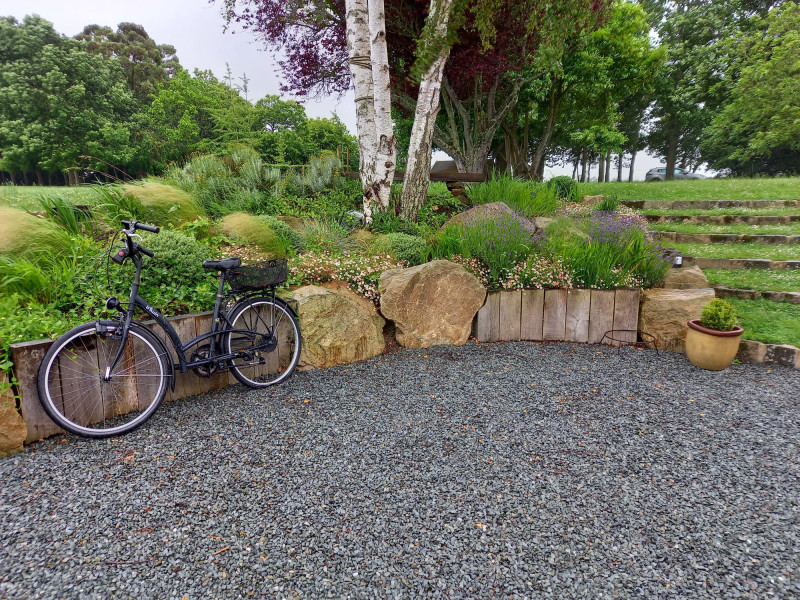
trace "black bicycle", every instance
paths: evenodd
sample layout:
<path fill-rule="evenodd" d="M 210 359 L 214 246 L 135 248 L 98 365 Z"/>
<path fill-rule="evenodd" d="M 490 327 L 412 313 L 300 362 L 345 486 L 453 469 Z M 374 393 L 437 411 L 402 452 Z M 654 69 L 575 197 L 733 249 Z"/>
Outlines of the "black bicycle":
<path fill-rule="evenodd" d="M 192 370 L 199 376 L 208 377 L 221 370 L 230 370 L 238 381 L 252 388 L 263 388 L 283 382 L 292 375 L 299 361 L 302 339 L 296 315 L 290 306 L 275 294 L 275 287 L 287 279 L 287 262 L 282 258 L 244 267 L 238 257 L 204 262 L 203 267 L 220 273 L 211 331 L 184 343 L 166 318 L 138 294 L 144 255 L 153 258 L 154 254 L 135 241 L 137 230 L 159 233 L 158 227 L 132 221 L 123 221 L 124 244 L 110 256 L 118 264 L 131 260 L 136 268 L 127 305 L 111 296 L 105 306 L 120 313 L 116 318 L 79 325 L 58 338 L 43 358 L 38 375 L 39 400 L 49 416 L 65 430 L 86 437 L 100 438 L 129 432 L 147 421 L 156 412 L 170 385 L 174 390 L 176 369 L 183 373 Z M 175 350 L 177 365 L 165 342 L 144 324 L 132 318 L 137 306 L 158 324 Z"/>

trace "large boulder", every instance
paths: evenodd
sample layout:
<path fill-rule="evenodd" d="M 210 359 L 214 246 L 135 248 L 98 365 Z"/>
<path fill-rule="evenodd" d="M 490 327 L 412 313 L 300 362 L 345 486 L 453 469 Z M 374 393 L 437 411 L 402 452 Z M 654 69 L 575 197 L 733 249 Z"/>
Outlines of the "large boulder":
<path fill-rule="evenodd" d="M 410 268 L 385 271 L 380 277 L 381 313 L 395 323 L 397 342 L 403 346 L 417 348 L 435 345 L 463 345 L 468 338 L 474 316 L 484 303 L 486 291 L 475 276 L 459 265 L 445 260 L 438 260 Z"/>
<path fill-rule="evenodd" d="M 448 221 L 444 224 L 443 228 L 451 224 L 460 225 L 465 225 L 480 220 L 490 220 L 499 221 L 506 216 L 515 218 L 530 231 L 534 231 L 538 228 L 536 220 L 528 219 L 516 213 L 509 206 L 502 202 L 496 202 L 479 205 L 455 215 Z M 540 228 L 546 225 L 539 225 Z"/>
<path fill-rule="evenodd" d="M 687 322 L 692 319 L 700 318 L 702 310 L 706 304 L 715 298 L 714 290 L 710 288 L 681 290 L 675 289 L 651 289 L 643 291 L 640 306 L 639 329 L 656 337 L 659 349 L 684 353 L 686 333 L 688 329 Z"/>
<path fill-rule="evenodd" d="M 9 391 L 0 391 L 0 458 L 8 456 L 23 451 L 23 443 L 27 437 L 27 428 L 25 423 L 19 414 L 16 409 L 16 403 L 13 394 Z M 0 373 L 0 389 L 9 383 L 5 374 Z"/>
<path fill-rule="evenodd" d="M 302 287 L 294 291 L 291 297 L 296 303 L 303 339 L 303 345 L 299 366 L 303 368 L 325 368 L 345 363 L 362 360 L 381 354 L 385 346 L 383 331 L 385 322 L 371 302 L 355 294 L 343 284 L 326 287 L 311 285 Z"/>
<path fill-rule="evenodd" d="M 668 289 L 701 289 L 710 287 L 708 280 L 698 265 L 684 268 L 673 268 L 668 271 L 664 278 L 657 287 Z"/>

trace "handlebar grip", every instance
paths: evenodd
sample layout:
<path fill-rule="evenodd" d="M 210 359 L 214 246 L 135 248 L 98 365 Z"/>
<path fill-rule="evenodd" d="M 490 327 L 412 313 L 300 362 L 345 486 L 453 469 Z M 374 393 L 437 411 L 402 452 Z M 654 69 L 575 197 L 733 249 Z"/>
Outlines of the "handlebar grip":
<path fill-rule="evenodd" d="M 143 254 L 151 258 L 153 258 L 155 254 L 151 251 L 137 244 L 137 250 Z M 156 233 L 158 229 L 159 228 L 156 228 Z"/>
<path fill-rule="evenodd" d="M 138 229 L 154 233 L 159 233 L 161 227 L 140 223 L 135 223 L 135 228 Z"/>
<path fill-rule="evenodd" d="M 161 227 L 146 224 L 135 221 L 126 221 L 124 220 L 120 223 L 127 229 L 132 228 L 135 230 L 142 230 L 154 233 L 159 233 Z"/>

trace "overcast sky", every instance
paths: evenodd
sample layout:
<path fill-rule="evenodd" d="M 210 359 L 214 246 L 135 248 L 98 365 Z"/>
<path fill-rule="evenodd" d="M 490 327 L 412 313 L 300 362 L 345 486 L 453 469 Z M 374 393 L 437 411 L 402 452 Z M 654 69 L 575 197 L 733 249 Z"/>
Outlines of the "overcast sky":
<path fill-rule="evenodd" d="M 120 22 L 132 22 L 142 25 L 156 44 L 172 44 L 176 49 L 180 64 L 190 71 L 194 69 L 210 69 L 219 79 L 225 75 L 227 62 L 237 80 L 244 75 L 248 77 L 249 99 L 254 101 L 269 94 L 281 94 L 276 59 L 248 32 L 223 32 L 224 20 L 220 13 L 220 2 L 211 5 L 205 0 L 26 0 L 20 1 L 0 0 L 0 16 L 13 16 L 20 20 L 27 14 L 37 14 L 51 22 L 59 33 L 71 36 L 78 34 L 87 24 L 98 24 L 115 28 Z M 307 114 L 312 117 L 329 117 L 335 112 L 353 134 L 356 130 L 353 97 L 350 93 L 341 98 L 333 97 L 303 100 Z M 635 179 L 643 179 L 645 171 L 659 165 L 658 160 L 641 153 L 636 158 Z M 571 170 L 548 166 L 545 177 L 561 174 L 571 175 Z M 443 153 L 437 153 L 434 159 L 447 159 Z"/>

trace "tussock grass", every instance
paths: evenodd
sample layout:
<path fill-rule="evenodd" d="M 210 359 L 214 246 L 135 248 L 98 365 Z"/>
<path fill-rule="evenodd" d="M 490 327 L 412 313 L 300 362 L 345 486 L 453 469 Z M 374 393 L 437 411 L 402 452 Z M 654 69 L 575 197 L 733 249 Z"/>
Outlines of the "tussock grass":
<path fill-rule="evenodd" d="M 15 256 L 23 256 L 34 257 L 43 253 L 58 254 L 70 247 L 70 240 L 65 231 L 49 220 L 37 217 L 17 208 L 0 206 L 0 254 Z"/>
<path fill-rule="evenodd" d="M 150 181 L 140 184 L 130 184 L 122 187 L 123 196 L 136 202 L 140 208 L 137 217 L 143 221 L 162 226 L 168 224 L 174 226 L 178 226 L 205 216 L 205 212 L 198 202 L 188 193 L 173 186 L 155 182 Z"/>
<path fill-rule="evenodd" d="M 225 234 L 244 243 L 256 246 L 262 251 L 273 256 L 285 256 L 287 250 L 276 234 L 265 221 L 256 216 L 241 212 L 236 212 L 223 217 L 220 221 L 220 225 Z"/>

